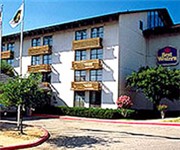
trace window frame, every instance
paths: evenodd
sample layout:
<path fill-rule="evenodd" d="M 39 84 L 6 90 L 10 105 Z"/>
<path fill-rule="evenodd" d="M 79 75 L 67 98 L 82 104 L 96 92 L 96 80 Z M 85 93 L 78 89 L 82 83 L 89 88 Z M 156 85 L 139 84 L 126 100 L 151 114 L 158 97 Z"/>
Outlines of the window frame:
<path fill-rule="evenodd" d="M 15 52 L 14 51 L 15 47 L 15 43 L 13 42 L 9 42 L 11 43 L 7 43 L 7 51 Z"/>
<path fill-rule="evenodd" d="M 101 59 L 102 61 L 103 57 L 103 50 L 101 49 L 91 49 L 90 54 L 90 59 Z"/>
<path fill-rule="evenodd" d="M 86 60 L 87 56 L 87 54 L 86 50 L 76 50 L 75 53 L 75 61 L 77 61 Z"/>
<path fill-rule="evenodd" d="M 75 31 L 75 40 L 80 40 L 87 39 L 87 29 L 85 29 L 81 30 Z"/>
<path fill-rule="evenodd" d="M 35 38 L 34 37 L 31 41 L 31 46 L 34 47 L 42 45 L 41 44 L 41 38 L 39 37 Z"/>
<path fill-rule="evenodd" d="M 97 81 L 101 82 L 102 80 L 102 69 L 98 69 L 96 70 L 90 70 L 90 81 Z"/>
<path fill-rule="evenodd" d="M 74 81 L 77 82 L 86 81 L 86 71 L 84 70 L 75 70 L 74 75 Z"/>
<path fill-rule="evenodd" d="M 32 56 L 31 59 L 31 65 L 39 65 L 40 63 L 40 56 L 38 55 L 34 55 L 36 56 Z"/>
<path fill-rule="evenodd" d="M 97 37 L 102 38 L 103 38 L 104 34 L 104 27 L 102 26 L 98 27 L 91 28 L 91 38 L 99 38 Z"/>
<path fill-rule="evenodd" d="M 43 64 L 52 64 L 52 55 L 50 54 L 46 54 L 48 55 L 43 55 Z"/>
<path fill-rule="evenodd" d="M 53 38 L 50 34 L 49 36 L 44 36 L 43 39 L 43 45 L 45 45 L 52 46 L 53 44 Z M 47 41 L 46 42 L 46 40 L 47 40 Z"/>

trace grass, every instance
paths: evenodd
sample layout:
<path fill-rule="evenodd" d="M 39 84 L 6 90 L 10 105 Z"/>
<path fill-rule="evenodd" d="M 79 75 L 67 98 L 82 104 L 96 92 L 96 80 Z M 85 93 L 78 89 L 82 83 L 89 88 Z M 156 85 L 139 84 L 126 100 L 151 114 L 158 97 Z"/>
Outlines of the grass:
<path fill-rule="evenodd" d="M 180 123 L 180 117 L 173 119 L 169 119 L 162 121 L 165 122 L 171 122 Z"/>

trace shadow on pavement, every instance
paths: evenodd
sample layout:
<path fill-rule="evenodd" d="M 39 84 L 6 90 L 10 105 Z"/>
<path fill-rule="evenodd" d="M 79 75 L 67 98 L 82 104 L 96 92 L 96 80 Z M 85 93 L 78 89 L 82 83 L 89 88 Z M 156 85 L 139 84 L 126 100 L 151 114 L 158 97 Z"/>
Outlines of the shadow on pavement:
<path fill-rule="evenodd" d="M 58 136 L 60 137 L 50 139 L 47 141 L 48 143 L 56 145 L 58 147 L 73 148 L 88 146 L 88 148 L 93 147 L 94 144 L 99 144 L 104 145 L 108 142 L 105 140 L 100 138 L 88 136 L 74 136 L 70 137 L 66 136 Z"/>

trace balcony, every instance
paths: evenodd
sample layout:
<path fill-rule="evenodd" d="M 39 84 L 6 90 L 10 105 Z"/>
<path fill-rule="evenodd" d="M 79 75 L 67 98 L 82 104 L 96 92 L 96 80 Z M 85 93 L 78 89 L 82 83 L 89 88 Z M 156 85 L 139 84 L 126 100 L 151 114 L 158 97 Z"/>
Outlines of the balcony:
<path fill-rule="evenodd" d="M 102 61 L 99 59 L 94 59 L 92 60 L 88 60 L 78 61 L 74 61 L 72 62 L 72 66 L 73 70 L 81 70 L 96 69 L 101 69 L 102 67 Z"/>
<path fill-rule="evenodd" d="M 97 91 L 101 90 L 101 86 L 100 82 L 94 81 L 95 82 L 91 81 L 87 81 L 83 82 L 72 82 L 71 85 L 71 89 L 75 91 Z"/>
<path fill-rule="evenodd" d="M 13 58 L 13 52 L 9 50 L 7 51 L 5 51 L 1 52 L 1 58 L 4 59 L 9 59 Z"/>
<path fill-rule="evenodd" d="M 45 88 L 46 87 L 50 88 L 50 83 L 48 82 L 42 82 L 42 84 Z"/>
<path fill-rule="evenodd" d="M 88 49 L 97 48 L 101 48 L 102 46 L 102 39 L 100 38 L 89 38 L 91 39 L 76 40 L 73 41 L 73 50 L 79 50 Z"/>
<path fill-rule="evenodd" d="M 29 48 L 28 51 L 28 55 L 31 56 L 36 55 L 40 55 L 51 54 L 52 52 L 51 46 L 47 45 L 42 45 L 44 46 L 38 46 Z"/>
<path fill-rule="evenodd" d="M 47 64 L 41 64 L 39 65 L 34 65 L 28 66 L 28 72 L 32 73 L 43 72 L 51 72 L 51 65 Z"/>

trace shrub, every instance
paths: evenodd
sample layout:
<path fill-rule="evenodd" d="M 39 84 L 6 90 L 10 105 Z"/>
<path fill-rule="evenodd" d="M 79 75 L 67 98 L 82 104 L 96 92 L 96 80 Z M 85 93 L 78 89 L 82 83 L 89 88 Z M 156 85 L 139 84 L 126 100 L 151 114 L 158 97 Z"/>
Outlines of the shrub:
<path fill-rule="evenodd" d="M 110 109 L 94 108 L 90 108 L 74 107 L 70 107 L 61 106 L 57 107 L 52 107 L 49 109 L 45 109 L 48 110 L 47 113 L 53 114 L 52 113 L 55 115 L 67 115 L 72 116 L 87 117 L 92 118 L 109 119 L 117 119 L 124 118 L 124 116 L 122 116 L 122 110 L 118 109 Z M 127 116 L 129 117 L 136 111 L 132 110 L 127 109 Z M 49 111 L 50 109 L 52 111 Z M 46 113 L 46 112 L 42 112 L 45 113 Z"/>
<path fill-rule="evenodd" d="M 125 95 L 123 95 L 119 97 L 116 103 L 119 109 L 121 109 L 121 115 L 125 117 L 127 117 L 128 113 L 128 108 L 130 108 L 133 104 L 129 96 Z"/>
<path fill-rule="evenodd" d="M 118 108 L 122 108 L 126 109 L 130 108 L 133 104 L 129 96 L 125 95 L 123 95 L 119 97 L 116 103 L 118 107 Z"/>

